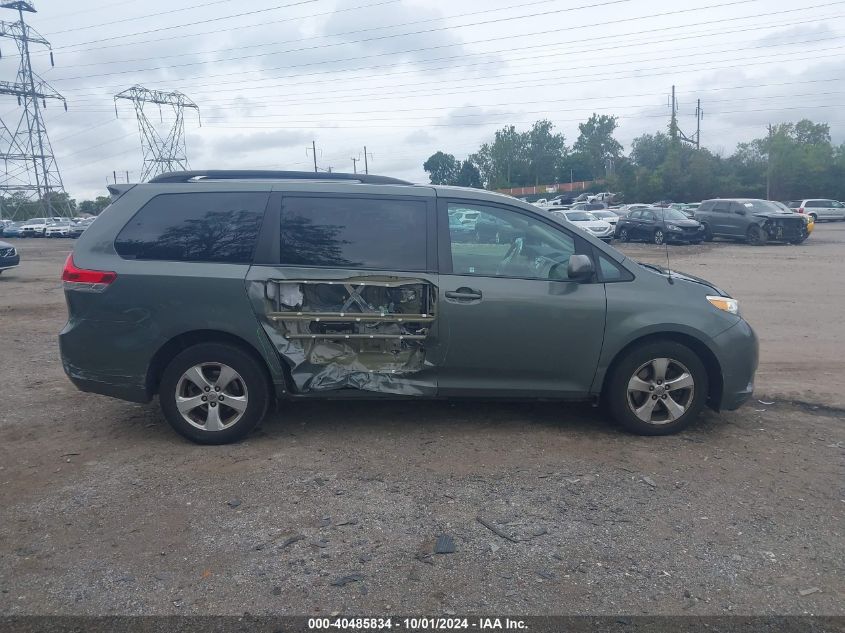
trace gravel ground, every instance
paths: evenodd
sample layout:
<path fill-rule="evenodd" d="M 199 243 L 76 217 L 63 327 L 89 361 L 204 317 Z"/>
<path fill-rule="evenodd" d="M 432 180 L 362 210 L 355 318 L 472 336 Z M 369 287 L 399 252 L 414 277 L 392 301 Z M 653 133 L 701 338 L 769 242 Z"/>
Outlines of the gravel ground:
<path fill-rule="evenodd" d="M 0 615 L 29 614 L 353 614 L 483 612 L 534 614 L 845 614 L 844 462 L 843 397 L 839 387 L 845 363 L 842 327 L 845 224 L 821 224 L 805 245 L 756 248 L 728 243 L 669 248 L 672 266 L 709 279 L 736 295 L 762 341 L 759 393 L 749 405 L 733 413 L 708 414 L 686 434 L 664 438 L 638 438 L 620 432 L 588 405 L 423 402 L 304 402 L 287 405 L 243 444 L 198 448 L 171 432 L 154 405 L 140 406 L 75 391 L 62 373 L 55 339 L 66 315 L 57 276 L 71 241 L 18 240 L 24 265 L 0 277 L 0 383 L 3 387 L 0 457 Z M 649 245 L 623 245 L 636 258 L 665 262 L 665 251 Z M 432 554 L 443 534 L 455 544 L 453 553 Z"/>

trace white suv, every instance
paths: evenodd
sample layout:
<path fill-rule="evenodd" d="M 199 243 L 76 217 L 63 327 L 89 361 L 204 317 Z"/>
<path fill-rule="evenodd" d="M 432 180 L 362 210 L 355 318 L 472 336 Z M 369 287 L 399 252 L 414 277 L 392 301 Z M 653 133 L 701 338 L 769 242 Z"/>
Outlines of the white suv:
<path fill-rule="evenodd" d="M 24 223 L 21 227 L 21 237 L 45 237 L 47 227 L 51 224 L 51 221 L 46 218 L 31 218 Z"/>
<path fill-rule="evenodd" d="M 814 221 L 821 220 L 845 220 L 845 205 L 837 201 L 829 199 L 806 199 L 801 201 L 795 210 L 799 213 L 809 215 L 813 217 Z"/>

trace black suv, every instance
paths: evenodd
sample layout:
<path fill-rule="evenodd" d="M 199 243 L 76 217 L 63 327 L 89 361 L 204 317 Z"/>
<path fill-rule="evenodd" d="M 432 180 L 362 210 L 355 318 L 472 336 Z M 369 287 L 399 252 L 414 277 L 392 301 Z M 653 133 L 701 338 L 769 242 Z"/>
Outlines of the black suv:
<path fill-rule="evenodd" d="M 695 218 L 704 225 L 705 240 L 709 241 L 716 237 L 732 238 L 746 241 L 751 244 L 761 245 L 769 241 L 784 241 L 796 244 L 803 242 L 808 236 L 807 220 L 799 214 L 788 212 L 768 201 L 759 199 L 714 199 L 702 202 L 695 214 Z"/>

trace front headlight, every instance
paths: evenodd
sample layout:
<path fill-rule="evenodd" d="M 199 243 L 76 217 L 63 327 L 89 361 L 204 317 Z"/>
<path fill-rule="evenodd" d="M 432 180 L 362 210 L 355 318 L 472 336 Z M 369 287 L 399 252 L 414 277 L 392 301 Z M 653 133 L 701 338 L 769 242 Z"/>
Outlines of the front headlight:
<path fill-rule="evenodd" d="M 676 231 L 680 230 L 678 226 L 676 225 L 671 224 L 667 224 L 667 229 L 669 230 Z"/>
<path fill-rule="evenodd" d="M 707 296 L 706 299 L 715 307 L 719 309 L 735 315 L 739 315 L 738 301 L 732 298 L 719 296 Z"/>

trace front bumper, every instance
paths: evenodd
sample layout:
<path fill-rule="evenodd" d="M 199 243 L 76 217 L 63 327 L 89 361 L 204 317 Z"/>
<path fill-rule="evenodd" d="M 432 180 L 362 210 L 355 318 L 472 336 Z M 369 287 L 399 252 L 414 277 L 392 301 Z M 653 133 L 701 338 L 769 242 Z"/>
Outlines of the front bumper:
<path fill-rule="evenodd" d="M 667 241 L 683 242 L 695 242 L 704 240 L 704 229 L 702 227 L 694 232 L 679 230 L 670 230 L 668 228 L 665 234 Z"/>
<path fill-rule="evenodd" d="M 18 266 L 20 262 L 20 255 L 15 255 L 11 257 L 4 257 L 0 258 L 0 271 L 10 269 Z"/>
<path fill-rule="evenodd" d="M 754 386 L 754 376 L 758 365 L 759 349 L 758 339 L 750 325 L 743 319 L 736 324 L 712 339 L 711 348 L 720 364 L 722 379 L 721 397 L 718 402 L 711 402 L 711 406 L 717 409 L 735 410 L 746 402 L 752 395 Z"/>

